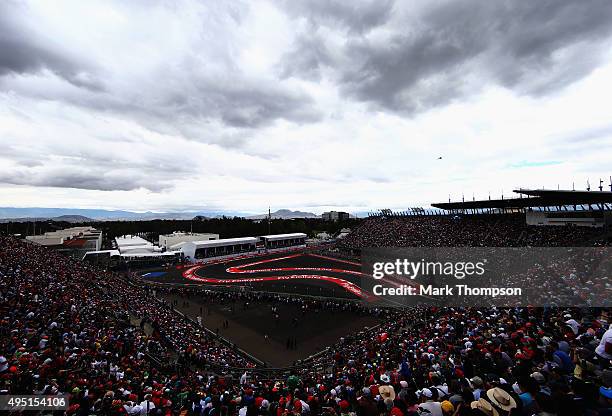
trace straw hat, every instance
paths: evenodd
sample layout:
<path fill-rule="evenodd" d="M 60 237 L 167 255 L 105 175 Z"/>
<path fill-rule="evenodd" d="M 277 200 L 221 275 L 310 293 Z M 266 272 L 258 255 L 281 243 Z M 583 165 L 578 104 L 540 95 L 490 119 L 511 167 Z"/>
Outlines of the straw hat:
<path fill-rule="evenodd" d="M 394 400 L 396 396 L 394 390 L 392 386 L 384 385 L 386 386 L 381 386 L 378 388 L 379 394 L 383 399 L 389 399 Z"/>
<path fill-rule="evenodd" d="M 493 405 L 494 405 L 502 410 L 507 411 L 517 407 L 515 400 L 511 397 L 509 393 L 498 387 L 487 390 L 487 396 Z"/>
<path fill-rule="evenodd" d="M 477 401 L 473 401 L 470 405 L 471 409 L 476 409 L 480 411 L 484 414 L 488 416 L 499 416 L 499 414 L 496 409 L 494 409 L 492 405 L 487 401 L 483 398 L 481 398 Z"/>

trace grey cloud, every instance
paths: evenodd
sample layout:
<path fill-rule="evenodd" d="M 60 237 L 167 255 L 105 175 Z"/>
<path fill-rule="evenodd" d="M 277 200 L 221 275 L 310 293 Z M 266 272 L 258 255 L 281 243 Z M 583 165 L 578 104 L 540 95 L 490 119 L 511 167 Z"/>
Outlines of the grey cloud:
<path fill-rule="evenodd" d="M 122 91 L 115 91 L 110 87 L 105 91 L 82 91 L 78 93 L 67 91 L 58 95 L 57 91 L 50 92 L 43 90 L 19 90 L 20 93 L 43 100 L 60 100 L 76 106 L 134 119 L 151 129 L 166 134 L 180 134 L 187 139 L 197 140 L 227 146 L 224 142 L 228 134 L 213 136 L 207 133 L 208 123 L 220 123 L 224 128 L 247 130 L 265 126 L 281 119 L 297 123 L 308 123 L 320 120 L 322 116 L 311 97 L 300 91 L 294 91 L 271 82 L 259 82 L 248 80 L 239 74 L 228 74 L 226 79 L 181 78 L 181 74 L 166 74 L 177 78 L 178 88 L 171 91 L 166 89 L 161 85 L 155 89 L 141 88 L 132 95 Z M 0 80 L 0 88 L 15 89 L 9 82 Z M 231 141 L 229 146 L 242 143 L 242 141 Z"/>
<path fill-rule="evenodd" d="M 224 72 L 208 73 L 208 63 L 198 50 L 188 51 L 181 61 L 167 63 L 164 68 L 152 68 L 148 76 L 129 85 L 112 83 L 121 79 L 121 74 L 111 73 L 109 68 L 94 65 L 76 58 L 53 43 L 30 32 L 22 17 L 27 14 L 26 6 L 10 2 L 0 4 L 0 90 L 10 90 L 39 99 L 68 102 L 73 105 L 135 119 L 148 127 L 161 131 L 183 134 L 200 130 L 195 140 L 222 142 L 203 133 L 208 122 L 218 122 L 227 127 L 246 130 L 262 127 L 281 119 L 299 123 L 305 123 L 319 120 L 321 116 L 315 108 L 312 98 L 298 89 L 283 85 L 271 78 L 267 80 L 249 78 L 248 68 L 239 68 L 234 61 L 235 47 L 229 40 L 220 39 L 220 44 L 229 43 L 207 58 L 226 68 Z M 78 88 L 53 89 L 29 88 L 26 82 L 17 84 L 9 75 L 38 73 L 47 70 Z M 240 24 L 241 16 L 249 8 L 245 5 L 233 5 L 215 13 L 224 13 L 215 24 L 220 25 L 225 18 L 230 25 Z M 168 13 L 174 13 L 173 7 L 168 7 Z M 195 137 L 185 135 L 189 140 Z"/>
<path fill-rule="evenodd" d="M 171 91 L 160 88 L 156 91 L 145 91 L 138 94 L 138 99 L 128 101 L 109 94 L 66 95 L 65 99 L 76 105 L 101 111 L 130 116 L 149 128 L 164 134 L 179 134 L 185 138 L 232 148 L 240 147 L 245 144 L 249 137 L 248 131 L 269 125 L 275 121 L 282 119 L 297 123 L 308 123 L 320 120 L 322 116 L 311 97 L 299 91 L 293 91 L 270 82 L 247 80 L 237 74 L 235 76 L 229 75 L 230 80 L 208 79 L 198 77 L 185 79 L 176 90 Z M 215 125 L 221 130 L 210 129 Z"/>
<path fill-rule="evenodd" d="M 5 147 L 5 151 L 2 156 L 9 158 L 18 166 L 13 169 L 0 170 L 0 183 L 20 185 L 75 188 L 80 189 L 109 191 L 118 190 L 127 191 L 142 188 L 157 192 L 172 188 L 172 182 L 192 171 L 189 163 L 177 164 L 175 156 L 163 153 L 152 153 L 140 160 L 129 160 L 120 156 L 114 157 L 101 150 L 89 153 L 85 149 L 74 150 L 58 147 L 51 140 L 47 146 L 35 148 L 21 148 L 9 145 Z"/>
<path fill-rule="evenodd" d="M 0 183 L 46 187 L 70 188 L 90 190 L 113 191 L 129 191 L 144 188 L 156 192 L 169 188 L 168 184 L 158 182 L 146 177 L 127 175 L 123 176 L 114 174 L 110 174 L 85 172 L 52 172 L 44 170 L 39 171 L 29 170 L 23 170 L 6 173 L 0 172 Z"/>
<path fill-rule="evenodd" d="M 40 155 L 28 148 L 23 147 L 20 149 L 16 146 L 8 144 L 3 145 L 3 150 L 0 156 L 0 158 L 5 158 L 10 160 L 18 165 L 25 167 L 34 167 L 43 165 Z"/>
<path fill-rule="evenodd" d="M 314 103 L 312 99 L 304 94 L 291 92 L 277 86 L 266 83 L 262 85 L 251 85 L 249 81 L 246 85 L 233 86 L 227 85 L 221 89 L 209 84 L 203 85 L 194 104 L 189 110 L 195 115 L 214 116 L 223 120 L 225 124 L 239 128 L 253 128 L 265 125 L 271 121 L 282 118 L 297 122 L 309 122 L 318 120 L 320 116 L 314 108 Z"/>
<path fill-rule="evenodd" d="M 555 139 L 555 141 L 562 142 L 569 144 L 582 144 L 589 143 L 596 147 L 598 143 L 593 142 L 603 142 L 612 141 L 612 124 L 608 125 L 599 126 L 570 133 Z"/>
<path fill-rule="evenodd" d="M 367 204 L 363 201 L 348 200 L 343 202 L 337 202 L 324 201 L 320 203 L 309 203 L 303 204 L 303 207 L 308 209 L 313 208 L 319 208 L 323 207 L 330 208 L 334 208 L 359 207 L 357 208 L 367 207 Z"/>
<path fill-rule="evenodd" d="M 524 94 L 537 95 L 547 94 L 574 82 L 591 72 L 599 62 L 599 56 L 612 34 L 612 9 L 609 2 L 602 0 L 564 1 L 514 2 L 508 3 L 496 23 L 495 33 L 501 38 L 489 60 L 491 76 L 507 87 L 517 89 Z"/>
<path fill-rule="evenodd" d="M 565 1 L 517 1 L 491 2 L 472 0 L 457 2 L 453 1 L 426 3 L 419 10 L 410 3 L 411 10 L 398 11 L 384 27 L 389 33 L 386 38 L 364 36 L 358 33 L 349 34 L 344 45 L 333 54 L 322 55 L 318 52 L 330 46 L 322 39 L 311 45 L 298 38 L 294 49 L 280 65 L 285 73 L 311 79 L 314 68 L 327 67 L 344 95 L 372 104 L 376 107 L 409 114 L 448 103 L 479 91 L 484 85 L 499 85 L 513 90 L 519 94 L 538 96 L 549 94 L 586 76 L 598 65 L 612 34 L 612 8 L 607 0 Z M 310 14 L 317 14 L 319 5 L 306 4 L 314 10 Z M 307 59 L 291 59 L 301 52 Z M 340 57 L 329 63 L 329 56 Z M 315 18 L 311 18 L 314 26 L 319 21 Z"/>
<path fill-rule="evenodd" d="M 461 76 L 461 63 L 478 53 L 474 48 L 468 56 L 466 46 L 477 47 L 466 38 L 451 40 L 450 34 L 430 30 L 407 35 L 399 34 L 390 39 L 387 46 L 374 47 L 365 41 L 356 41 L 351 44 L 347 53 L 350 62 L 359 62 L 359 65 L 351 65 L 340 75 L 340 88 L 346 94 L 363 101 L 374 102 L 388 109 L 412 112 L 446 102 L 463 88 Z"/>
<path fill-rule="evenodd" d="M 556 135 L 548 138 L 548 142 L 553 150 L 556 157 L 560 157 L 572 159 L 576 159 L 584 155 L 592 154 L 595 151 L 604 154 L 608 154 L 612 148 L 612 125 L 602 125 L 569 132 L 560 135 Z M 585 169 L 597 170 L 605 172 L 609 170 L 608 168 L 604 169 L 597 169 L 594 165 L 588 164 Z"/>
<path fill-rule="evenodd" d="M 30 168 L 34 167 L 43 166 L 43 162 L 39 160 L 35 159 L 21 159 L 16 161 L 19 165 Z"/>
<path fill-rule="evenodd" d="M 297 75 L 302 78 L 318 82 L 321 78 L 321 71 L 325 66 L 329 66 L 333 64 L 333 58 L 330 51 L 326 45 L 323 36 L 315 30 L 314 32 L 307 34 L 302 34 L 298 36 L 291 50 L 284 55 L 279 70 L 279 74 L 281 78 L 288 78 Z"/>
<path fill-rule="evenodd" d="M 12 74 L 37 73 L 47 69 L 75 86 L 101 92 L 104 88 L 100 80 L 96 78 L 89 63 L 83 62 L 59 49 L 59 46 L 34 34 L 22 17 L 28 13 L 27 6 L 10 0 L 0 3 L 0 77 Z"/>
<path fill-rule="evenodd" d="M 360 34 L 366 32 L 371 29 L 382 25 L 387 22 L 393 12 L 394 0 L 364 0 L 366 1 L 322 0 L 298 1 L 287 0 L 281 3 L 290 16 L 298 18 L 305 17 L 311 21 L 314 25 L 324 25 L 334 27 L 340 26 L 347 29 L 351 32 Z"/>

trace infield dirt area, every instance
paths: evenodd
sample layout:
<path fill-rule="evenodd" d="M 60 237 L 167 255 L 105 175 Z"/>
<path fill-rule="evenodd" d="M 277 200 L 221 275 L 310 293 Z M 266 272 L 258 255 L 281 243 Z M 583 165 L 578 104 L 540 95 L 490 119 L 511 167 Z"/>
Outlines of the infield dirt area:
<path fill-rule="evenodd" d="M 303 359 L 338 341 L 342 337 L 377 325 L 381 321 L 373 316 L 358 315 L 352 312 L 322 310 L 303 313 L 298 304 L 281 302 L 275 303 L 279 316 L 278 320 L 273 317 L 271 303 L 261 303 L 246 305 L 242 302 L 211 302 L 197 295 L 185 297 L 174 294 L 169 294 L 162 297 L 170 302 L 176 301 L 175 308 L 194 319 L 201 315 L 203 325 L 227 339 L 272 367 L 284 367 L 292 365 L 296 360 Z M 288 339 L 295 339 L 295 349 L 286 348 Z M 224 329 L 223 321 L 228 321 L 229 325 Z"/>

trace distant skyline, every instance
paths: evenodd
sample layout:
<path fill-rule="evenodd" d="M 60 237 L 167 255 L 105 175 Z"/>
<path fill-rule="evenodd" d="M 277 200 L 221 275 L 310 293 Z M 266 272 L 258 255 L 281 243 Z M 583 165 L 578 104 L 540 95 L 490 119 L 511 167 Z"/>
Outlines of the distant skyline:
<path fill-rule="evenodd" d="M 103 1 L 18 2 L 0 1 L 0 197 L 2 206 L 80 208 L 167 212 L 188 211 L 261 213 L 282 208 L 319 213 L 330 209 L 363 212 L 380 208 L 402 209 L 445 201 L 510 195 L 515 188 L 585 188 L 588 179 L 595 190 L 601 177 L 607 190 L 612 168 L 612 122 L 610 104 L 612 78 L 612 8 L 607 0 L 487 2 L 483 0 L 402 2 L 389 0 L 238 1 L 228 2 L 180 1 L 121 2 Z"/>

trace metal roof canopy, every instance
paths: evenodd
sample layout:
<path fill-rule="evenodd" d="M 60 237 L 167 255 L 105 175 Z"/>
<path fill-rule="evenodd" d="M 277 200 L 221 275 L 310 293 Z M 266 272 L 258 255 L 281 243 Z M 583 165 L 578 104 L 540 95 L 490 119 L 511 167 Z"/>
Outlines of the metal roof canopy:
<path fill-rule="evenodd" d="M 563 190 L 539 190 L 519 189 L 512 192 L 528 196 L 525 198 L 495 199 L 441 203 L 432 204 L 432 206 L 438 208 L 448 210 L 481 209 L 517 209 L 533 207 L 551 207 L 581 205 L 589 205 L 612 204 L 612 192 L 608 191 L 585 191 Z"/>
<path fill-rule="evenodd" d="M 180 254 L 180 251 L 169 251 L 165 252 L 161 252 L 141 253 L 128 253 L 120 254 L 120 257 L 125 258 L 155 258 L 172 257 L 176 256 Z"/>
<path fill-rule="evenodd" d="M 118 247 L 139 246 L 148 245 L 152 245 L 152 243 L 142 238 L 143 237 L 128 235 L 117 237 L 116 236 L 115 241 Z"/>
<path fill-rule="evenodd" d="M 261 236 L 261 238 L 271 241 L 279 240 L 292 239 L 301 238 L 305 238 L 308 236 L 304 233 L 290 233 L 286 234 L 282 234 L 272 235 Z"/>
<path fill-rule="evenodd" d="M 121 253 L 117 250 L 111 250 L 113 249 L 109 250 L 86 251 L 85 255 L 94 254 L 104 254 L 108 253 L 111 256 L 119 256 L 120 254 Z"/>

